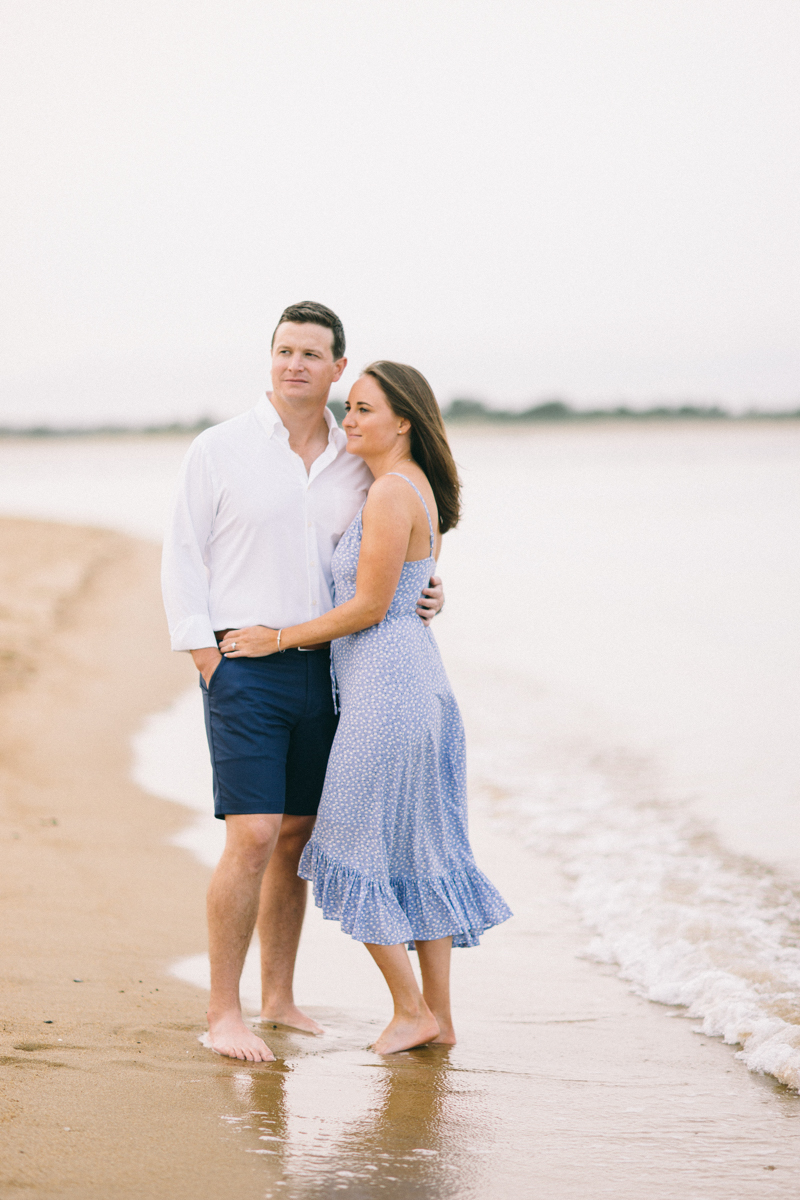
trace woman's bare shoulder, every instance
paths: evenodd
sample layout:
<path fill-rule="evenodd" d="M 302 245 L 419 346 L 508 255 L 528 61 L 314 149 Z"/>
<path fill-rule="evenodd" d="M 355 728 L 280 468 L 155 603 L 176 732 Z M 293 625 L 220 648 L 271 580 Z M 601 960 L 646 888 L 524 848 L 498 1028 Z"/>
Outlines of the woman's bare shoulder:
<path fill-rule="evenodd" d="M 412 489 L 400 479 L 392 479 L 384 475 L 379 477 L 371 484 L 362 512 L 362 522 L 365 532 L 370 531 L 383 538 L 389 530 L 397 531 L 405 527 L 411 528 L 413 524 L 413 509 L 406 492 L 414 496 Z"/>
<path fill-rule="evenodd" d="M 371 486 L 364 512 L 370 511 L 370 515 L 405 515 L 414 523 L 421 520 L 423 528 L 427 528 L 427 520 L 420 504 L 420 496 L 427 508 L 435 529 L 438 524 L 438 512 L 433 491 L 427 478 L 420 468 L 416 464 L 406 473 L 400 474 L 386 473 L 375 480 Z M 370 510 L 370 501 L 374 495 L 374 502 Z"/>
<path fill-rule="evenodd" d="M 368 492 L 367 503 L 375 507 L 379 505 L 391 505 L 400 504 L 404 507 L 408 507 L 416 495 L 409 485 L 407 477 L 392 473 L 387 473 L 374 480 Z"/>

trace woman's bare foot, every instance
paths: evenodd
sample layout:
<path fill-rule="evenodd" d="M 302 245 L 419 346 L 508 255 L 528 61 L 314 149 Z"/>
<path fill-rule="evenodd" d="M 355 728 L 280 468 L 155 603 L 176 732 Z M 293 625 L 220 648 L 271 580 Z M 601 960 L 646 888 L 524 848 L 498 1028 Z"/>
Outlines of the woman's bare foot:
<path fill-rule="evenodd" d="M 439 1034 L 439 1026 L 427 1007 L 417 1015 L 399 1014 L 395 1016 L 371 1048 L 378 1054 L 387 1055 L 435 1041 Z"/>
<path fill-rule="evenodd" d="M 281 1025 L 313 1035 L 321 1035 L 325 1033 L 324 1028 L 292 1003 L 290 1004 L 273 1004 L 265 1006 L 260 1018 L 261 1022 Z"/>
<path fill-rule="evenodd" d="M 451 1045 L 455 1045 L 457 1040 L 452 1022 L 451 1020 L 435 1013 L 435 1018 L 439 1026 L 439 1035 L 434 1039 L 432 1039 L 432 1044 Z"/>
<path fill-rule="evenodd" d="M 200 1039 L 203 1045 L 220 1055 L 252 1062 L 268 1062 L 275 1061 L 275 1057 L 265 1042 L 246 1026 L 239 1013 L 228 1013 L 214 1019 L 209 1016 L 209 1032 Z"/>

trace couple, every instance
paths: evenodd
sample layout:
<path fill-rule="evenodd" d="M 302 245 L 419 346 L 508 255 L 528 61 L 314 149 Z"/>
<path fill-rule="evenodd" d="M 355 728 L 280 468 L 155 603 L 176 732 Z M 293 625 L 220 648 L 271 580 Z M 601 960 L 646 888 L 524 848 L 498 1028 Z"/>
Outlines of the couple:
<path fill-rule="evenodd" d="M 337 316 L 322 305 L 306 302 L 286 308 L 272 337 L 272 392 L 251 411 L 200 434 L 185 460 L 164 554 L 163 585 L 173 649 L 190 651 L 200 673 L 213 773 L 216 816 L 226 821 L 226 845 L 207 894 L 211 980 L 208 1046 L 220 1054 L 255 1062 L 273 1060 L 271 1050 L 242 1019 L 238 984 L 253 930 L 258 929 L 262 959 L 262 1019 L 319 1034 L 321 1028 L 293 1003 L 292 980 L 309 879 L 324 915 L 366 946 L 390 987 L 395 1015 L 373 1046 L 382 1055 L 430 1042 L 455 1043 L 449 996 L 450 947 L 476 945 L 481 932 L 511 915 L 504 901 L 474 863 L 467 836 L 464 738 L 460 715 L 428 624 L 443 603 L 440 581 L 433 576 L 442 535 L 459 520 L 459 482 L 435 396 L 421 374 L 408 366 L 380 361 L 367 368 L 350 391 L 342 432 L 326 406 L 329 390 L 346 368 L 344 332 Z M 424 988 L 419 991 L 405 946 L 412 942 L 418 953 Z"/>

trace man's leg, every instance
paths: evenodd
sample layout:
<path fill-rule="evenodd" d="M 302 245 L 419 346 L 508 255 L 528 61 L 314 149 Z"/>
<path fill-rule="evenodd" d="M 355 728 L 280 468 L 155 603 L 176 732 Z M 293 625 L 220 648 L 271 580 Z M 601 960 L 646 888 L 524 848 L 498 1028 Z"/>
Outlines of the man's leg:
<path fill-rule="evenodd" d="M 286 759 L 285 812 L 276 851 L 263 880 L 258 925 L 262 959 L 262 1019 L 291 1026 L 310 1033 L 324 1032 L 318 1024 L 295 1006 L 292 986 L 294 967 L 306 903 L 307 884 L 297 876 L 297 869 L 302 852 L 311 835 L 323 790 L 328 760 L 338 721 L 332 699 L 329 651 L 325 649 L 309 652 L 287 651 L 285 655 L 296 654 L 303 685 L 303 710 L 292 729 Z"/>
<path fill-rule="evenodd" d="M 223 1055 L 255 1062 L 273 1060 L 274 1056 L 264 1042 L 243 1022 L 239 994 L 239 983 L 245 958 L 256 922 L 262 878 L 278 839 L 283 815 L 270 813 L 226 815 L 226 845 L 209 886 L 207 903 L 211 973 L 211 994 L 208 1011 L 210 1048 Z"/>
<path fill-rule="evenodd" d="M 293 973 L 306 904 L 307 882 L 298 877 L 297 870 L 302 852 L 312 833 L 315 817 L 286 814 L 283 819 L 276 847 L 263 878 L 258 919 L 258 932 L 261 948 L 262 992 L 262 1020 L 283 1024 L 311 1033 L 323 1033 L 322 1027 L 295 1006 L 293 994 Z"/>

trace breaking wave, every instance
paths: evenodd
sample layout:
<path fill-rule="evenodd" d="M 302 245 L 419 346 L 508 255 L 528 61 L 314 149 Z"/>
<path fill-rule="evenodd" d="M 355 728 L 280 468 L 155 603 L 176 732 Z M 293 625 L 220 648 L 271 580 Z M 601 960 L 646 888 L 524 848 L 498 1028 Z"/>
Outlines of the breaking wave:
<path fill-rule="evenodd" d="M 638 994 L 658 1003 L 685 1007 L 687 1016 L 699 1019 L 703 1033 L 742 1046 L 738 1056 L 751 1070 L 770 1074 L 789 1087 L 800 1090 L 800 891 L 796 882 L 761 863 L 726 852 L 714 835 L 691 815 L 686 805 L 666 798 L 653 764 L 621 751 L 608 752 L 606 741 L 581 735 L 567 738 L 564 730 L 577 727 L 573 714 L 557 711 L 553 699 L 509 677 L 491 684 L 483 677 L 479 694 L 474 681 L 463 690 L 471 730 L 472 786 L 534 849 L 560 857 L 582 920 L 595 933 L 586 954 L 600 961 L 616 965 Z"/>

